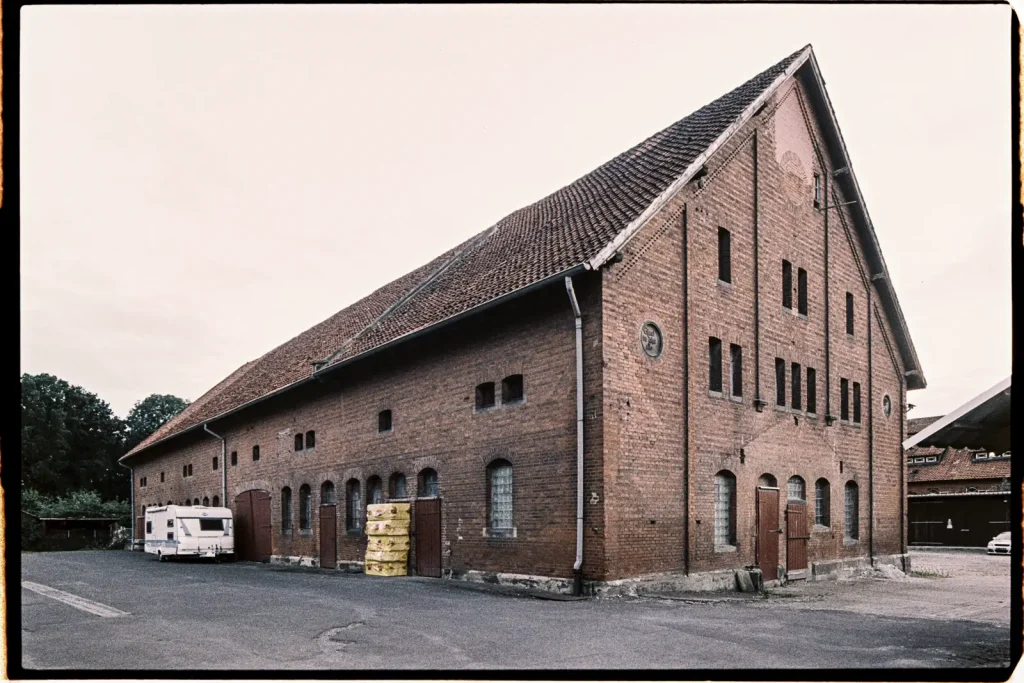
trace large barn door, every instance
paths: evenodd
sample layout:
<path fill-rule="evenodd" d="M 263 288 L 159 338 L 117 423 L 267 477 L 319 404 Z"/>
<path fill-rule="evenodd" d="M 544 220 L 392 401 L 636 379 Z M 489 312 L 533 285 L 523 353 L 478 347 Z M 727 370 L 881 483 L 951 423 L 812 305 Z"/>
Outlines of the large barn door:
<path fill-rule="evenodd" d="M 250 490 L 236 496 L 235 501 L 234 519 L 236 555 L 239 560 L 243 560 L 265 562 L 270 560 L 271 548 L 270 496 L 266 491 Z"/>
<path fill-rule="evenodd" d="M 774 488 L 757 487 L 757 555 L 758 565 L 761 570 L 763 580 L 778 580 L 779 538 L 781 531 L 779 524 L 779 490 Z"/>

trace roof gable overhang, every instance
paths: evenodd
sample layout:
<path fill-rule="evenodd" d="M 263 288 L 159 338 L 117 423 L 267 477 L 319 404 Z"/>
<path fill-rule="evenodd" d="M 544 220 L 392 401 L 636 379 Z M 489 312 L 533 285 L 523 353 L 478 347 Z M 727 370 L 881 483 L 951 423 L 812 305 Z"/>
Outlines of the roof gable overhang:
<path fill-rule="evenodd" d="M 904 449 L 920 446 L 927 446 L 982 449 L 1000 453 L 1010 450 L 1011 385 L 1012 377 L 1008 377 L 923 429 L 903 442 Z"/>

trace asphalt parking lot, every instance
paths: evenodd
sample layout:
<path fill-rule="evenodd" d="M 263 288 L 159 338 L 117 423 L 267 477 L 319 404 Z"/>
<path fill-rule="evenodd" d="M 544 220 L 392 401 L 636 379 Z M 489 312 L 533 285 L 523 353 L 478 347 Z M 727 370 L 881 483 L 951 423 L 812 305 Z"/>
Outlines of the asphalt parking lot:
<path fill-rule="evenodd" d="M 1009 664 L 1009 558 L 970 555 L 966 563 L 1001 577 L 974 598 L 964 597 L 970 582 L 948 583 L 960 569 L 943 569 L 949 577 L 923 575 L 900 580 L 870 579 L 860 582 L 823 582 L 785 589 L 763 598 L 703 602 L 648 598 L 559 601 L 505 595 L 471 589 L 462 583 L 420 578 L 388 578 L 245 563 L 158 562 L 150 555 L 120 551 L 22 553 L 22 665 L 27 669 L 214 670 L 231 669 L 375 670 L 388 669 L 755 669 L 951 667 L 1005 666 Z M 953 613 L 941 615 L 939 598 L 922 614 L 878 613 L 878 604 L 907 589 L 947 596 Z M 932 567 L 959 567 L 964 558 L 931 556 Z M 978 614 L 956 611 L 973 600 Z"/>

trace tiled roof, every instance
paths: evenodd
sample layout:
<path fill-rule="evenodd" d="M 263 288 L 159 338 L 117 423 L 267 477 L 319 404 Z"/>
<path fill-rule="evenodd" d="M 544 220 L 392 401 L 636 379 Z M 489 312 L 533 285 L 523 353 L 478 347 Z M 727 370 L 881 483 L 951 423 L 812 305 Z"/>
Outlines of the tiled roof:
<path fill-rule="evenodd" d="M 912 463 L 908 464 L 908 483 L 1008 478 L 1011 470 L 1011 458 L 973 461 L 973 450 L 961 449 L 924 447 L 906 449 L 906 458 L 939 455 L 939 462 L 935 464 L 922 464 Z"/>
<path fill-rule="evenodd" d="M 908 437 L 916 434 L 931 424 L 940 419 L 943 416 L 933 416 L 931 417 L 909 418 L 907 421 L 907 435 Z"/>
<path fill-rule="evenodd" d="M 510 214 L 495 225 L 419 269 L 387 285 L 238 370 L 133 449 L 130 456 L 167 437 L 183 431 L 311 375 L 313 360 L 338 363 L 590 260 L 639 215 L 713 143 L 769 85 L 791 65 L 805 48 L 797 51 L 734 90 L 642 142 L 579 179 L 535 203 Z"/>

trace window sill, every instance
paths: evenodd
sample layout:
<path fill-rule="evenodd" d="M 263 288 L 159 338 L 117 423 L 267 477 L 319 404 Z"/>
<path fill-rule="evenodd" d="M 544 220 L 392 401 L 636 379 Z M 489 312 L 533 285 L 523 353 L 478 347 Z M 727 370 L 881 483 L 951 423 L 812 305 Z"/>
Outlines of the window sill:
<path fill-rule="evenodd" d="M 474 414 L 482 414 L 487 413 L 493 411 L 497 409 L 497 404 L 487 406 L 483 407 L 474 407 Z"/>
<path fill-rule="evenodd" d="M 731 281 L 727 281 L 717 278 L 716 281 L 717 285 L 727 291 L 731 291 L 734 286 Z"/>
<path fill-rule="evenodd" d="M 392 428 L 385 430 L 378 430 L 378 435 L 382 436 L 391 434 L 395 431 L 393 427 Z"/>
<path fill-rule="evenodd" d="M 812 528 L 812 532 L 819 533 L 826 533 L 831 532 L 831 527 L 829 526 L 819 524 L 815 523 Z"/>
<path fill-rule="evenodd" d="M 301 537 L 311 537 L 312 535 L 312 530 L 310 529 L 302 529 L 298 532 Z"/>
<path fill-rule="evenodd" d="M 741 404 L 743 403 L 743 399 L 742 395 L 740 395 L 730 394 L 729 396 L 728 394 L 728 399 L 733 402 Z"/>
<path fill-rule="evenodd" d="M 503 401 L 500 405 L 500 407 L 513 407 L 520 406 L 525 404 L 525 398 L 520 398 L 522 399 L 518 399 L 506 402 Z"/>
<path fill-rule="evenodd" d="M 737 546 L 733 545 L 717 545 L 717 543 L 714 547 L 714 553 L 732 553 L 737 552 Z"/>
<path fill-rule="evenodd" d="M 726 399 L 727 395 L 722 391 L 717 391 L 709 389 L 708 392 L 708 396 L 714 398 L 722 399 Z"/>
<path fill-rule="evenodd" d="M 345 533 L 348 536 L 361 536 L 364 530 L 360 529 L 347 529 Z"/>
<path fill-rule="evenodd" d="M 286 530 L 282 530 L 281 534 L 285 537 L 289 537 L 289 538 L 293 536 L 293 530 L 291 529 L 284 529 Z"/>
<path fill-rule="evenodd" d="M 489 539 L 500 540 L 514 540 L 517 535 L 517 530 L 515 526 L 510 529 L 495 529 L 485 528 L 484 532 L 484 536 Z"/>
<path fill-rule="evenodd" d="M 859 539 L 856 539 L 848 537 L 844 537 L 843 542 L 844 546 L 855 546 L 859 545 Z"/>
<path fill-rule="evenodd" d="M 805 412 L 805 417 L 809 419 L 813 419 L 816 420 L 818 415 L 814 412 Z"/>

